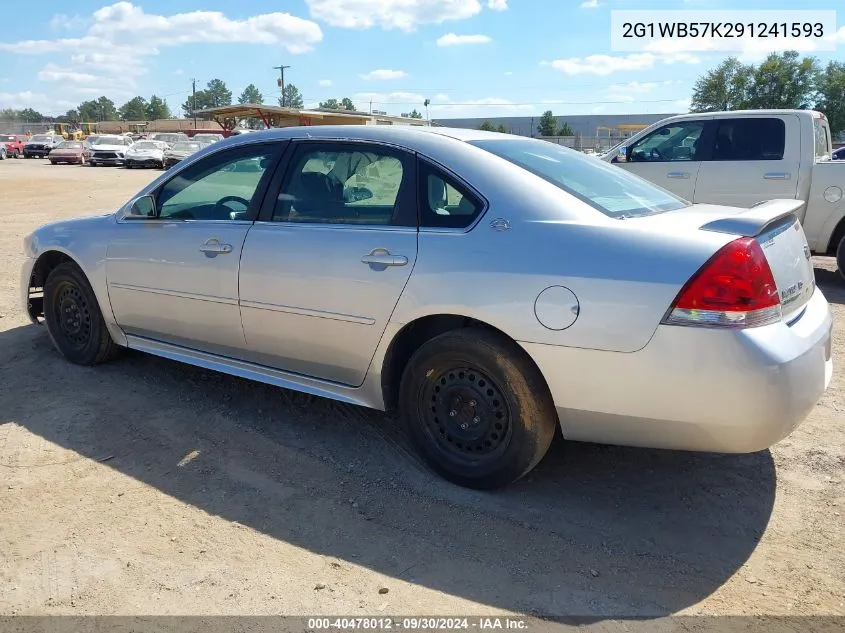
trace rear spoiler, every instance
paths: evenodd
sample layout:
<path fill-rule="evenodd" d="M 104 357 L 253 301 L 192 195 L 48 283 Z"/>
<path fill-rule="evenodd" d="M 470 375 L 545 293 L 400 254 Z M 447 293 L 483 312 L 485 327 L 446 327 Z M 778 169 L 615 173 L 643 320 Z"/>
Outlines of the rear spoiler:
<path fill-rule="evenodd" d="M 772 224 L 793 214 L 804 206 L 805 202 L 801 200 L 789 199 L 776 199 L 760 203 L 735 215 L 712 221 L 702 226 L 701 230 L 739 235 L 747 237 L 753 237 L 763 233 L 765 229 Z"/>

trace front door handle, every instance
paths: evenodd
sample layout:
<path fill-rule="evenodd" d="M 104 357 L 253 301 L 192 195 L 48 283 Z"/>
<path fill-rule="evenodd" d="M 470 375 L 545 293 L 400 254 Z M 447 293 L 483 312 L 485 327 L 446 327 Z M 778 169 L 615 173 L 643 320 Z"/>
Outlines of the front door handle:
<path fill-rule="evenodd" d="M 222 254 L 231 253 L 234 247 L 230 244 L 221 243 L 217 238 L 211 238 L 202 244 L 199 248 L 200 251 L 207 254 Z"/>
<path fill-rule="evenodd" d="M 372 252 L 362 257 L 361 262 L 368 265 L 383 266 L 404 266 L 408 264 L 408 258 L 404 256 L 391 254 L 387 249 L 374 249 Z"/>
<path fill-rule="evenodd" d="M 788 180 L 792 177 L 790 173 L 776 172 L 772 172 L 764 174 L 764 179 L 773 180 Z"/>
<path fill-rule="evenodd" d="M 690 175 L 688 172 L 667 172 L 667 178 L 674 179 L 689 179 Z"/>

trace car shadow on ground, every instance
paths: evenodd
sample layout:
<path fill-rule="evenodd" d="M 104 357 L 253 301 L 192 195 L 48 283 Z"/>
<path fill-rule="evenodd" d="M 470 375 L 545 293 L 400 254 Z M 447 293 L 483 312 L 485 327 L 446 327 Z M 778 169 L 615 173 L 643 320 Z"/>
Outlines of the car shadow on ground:
<path fill-rule="evenodd" d="M 825 296 L 830 303 L 845 304 L 845 280 L 837 270 L 831 270 L 827 268 L 815 267 L 815 274 L 816 282 L 823 291 Z"/>
<path fill-rule="evenodd" d="M 620 448 L 556 441 L 546 458 L 531 475 L 502 492 L 482 493 L 456 488 L 433 475 L 416 459 L 396 421 L 388 415 L 242 380 L 137 353 L 96 368 L 75 367 L 58 358 L 41 326 L 30 325 L 0 332 L 0 423 L 15 423 L 42 438 L 104 464 L 195 507 L 311 551 L 355 563 L 393 577 L 492 606 L 543 616 L 659 616 L 673 613 L 704 599 L 738 571 L 757 545 L 771 516 L 776 486 L 775 468 L 770 452 L 733 456 Z"/>

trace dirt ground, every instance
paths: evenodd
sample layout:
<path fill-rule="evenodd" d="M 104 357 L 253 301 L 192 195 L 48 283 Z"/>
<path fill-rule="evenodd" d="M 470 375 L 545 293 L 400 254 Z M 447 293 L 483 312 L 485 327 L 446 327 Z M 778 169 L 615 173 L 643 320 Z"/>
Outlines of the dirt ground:
<path fill-rule="evenodd" d="M 18 302 L 22 236 L 46 221 L 111 210 L 160 172 L 50 165 L 44 161 L 0 161 L 0 530 L 0 614 L 216 614 L 473 615 L 514 612 L 545 615 L 654 616 L 673 614 L 845 614 L 845 306 L 845 282 L 838 282 L 831 259 L 817 259 L 817 278 L 835 309 L 835 374 L 830 389 L 803 426 L 772 450 L 745 456 L 706 455 L 556 442 L 541 466 L 527 479 L 498 494 L 478 493 L 450 486 L 420 465 L 394 418 L 378 413 L 225 376 L 136 353 L 98 368 L 78 368 L 59 359 L 42 328 L 28 323 Z"/>

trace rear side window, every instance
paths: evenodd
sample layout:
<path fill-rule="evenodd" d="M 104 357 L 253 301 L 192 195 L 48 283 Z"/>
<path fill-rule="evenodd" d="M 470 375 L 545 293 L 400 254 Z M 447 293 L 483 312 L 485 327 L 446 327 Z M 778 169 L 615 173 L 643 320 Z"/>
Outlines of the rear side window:
<path fill-rule="evenodd" d="M 717 120 L 712 156 L 712 160 L 721 161 L 783 160 L 785 141 L 785 125 L 782 119 L 776 118 L 748 118 L 742 118 Z"/>
<path fill-rule="evenodd" d="M 815 158 L 820 159 L 829 156 L 830 141 L 829 130 L 822 122 L 821 118 L 813 118 L 814 127 L 815 147 Z"/>
<path fill-rule="evenodd" d="M 421 161 L 419 182 L 420 188 L 420 228 L 454 228 L 461 229 L 470 226 L 481 212 L 483 206 L 468 190 L 442 171 Z"/>

